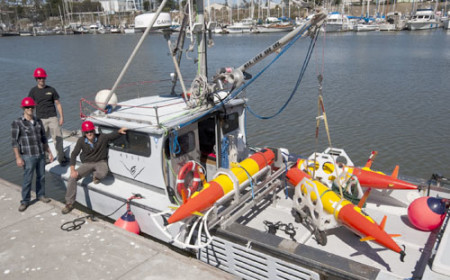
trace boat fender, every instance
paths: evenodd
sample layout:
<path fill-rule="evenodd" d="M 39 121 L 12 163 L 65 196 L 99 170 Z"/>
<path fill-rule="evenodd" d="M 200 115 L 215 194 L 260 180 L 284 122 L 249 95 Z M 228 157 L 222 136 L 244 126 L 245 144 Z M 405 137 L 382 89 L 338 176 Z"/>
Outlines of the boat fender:
<path fill-rule="evenodd" d="M 194 161 L 189 161 L 179 170 L 177 178 L 177 192 L 180 197 L 186 196 L 188 198 L 195 192 L 199 190 L 200 182 L 204 181 L 204 177 L 203 167 L 199 164 Z M 192 177 L 188 186 L 185 181 L 185 180 L 189 173 Z"/>
<path fill-rule="evenodd" d="M 432 197 L 420 197 L 411 203 L 408 208 L 408 218 L 411 223 L 417 228 L 423 231 L 431 231 L 441 226 L 447 212 L 447 207 L 445 199 L 438 198 Z"/>
<path fill-rule="evenodd" d="M 111 91 L 107 89 L 103 89 L 98 92 L 97 93 L 95 97 L 95 102 L 98 108 L 102 110 L 108 110 L 109 112 L 113 110 L 117 105 L 118 101 L 117 95 L 113 92 L 111 96 L 107 101 L 109 95 Z M 108 108 L 105 107 L 109 106 L 108 107 Z"/>

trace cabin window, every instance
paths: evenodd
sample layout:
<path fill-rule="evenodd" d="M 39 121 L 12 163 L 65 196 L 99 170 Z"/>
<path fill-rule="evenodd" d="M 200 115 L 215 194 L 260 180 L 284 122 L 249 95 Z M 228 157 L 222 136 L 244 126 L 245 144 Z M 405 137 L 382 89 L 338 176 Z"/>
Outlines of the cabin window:
<path fill-rule="evenodd" d="M 223 134 L 226 134 L 239 128 L 239 117 L 238 113 L 232 113 L 234 114 L 227 115 L 227 118 L 223 120 L 223 123 L 222 128 Z"/>
<path fill-rule="evenodd" d="M 191 131 L 185 134 L 181 135 L 180 135 L 174 138 L 170 137 L 167 138 L 165 144 L 165 153 L 167 158 L 171 158 L 171 152 L 176 155 L 175 156 L 175 157 L 179 157 L 184 155 L 194 150 L 195 148 L 195 137 L 194 132 Z"/>
<path fill-rule="evenodd" d="M 128 130 L 127 130 L 126 134 L 122 135 L 118 138 L 111 142 L 109 145 L 110 148 L 117 151 L 124 152 L 141 156 L 149 157 L 151 154 L 151 144 L 149 135 L 144 133 Z M 114 128 L 99 126 L 99 132 L 107 134 L 110 133 L 115 133 L 118 129 Z"/>

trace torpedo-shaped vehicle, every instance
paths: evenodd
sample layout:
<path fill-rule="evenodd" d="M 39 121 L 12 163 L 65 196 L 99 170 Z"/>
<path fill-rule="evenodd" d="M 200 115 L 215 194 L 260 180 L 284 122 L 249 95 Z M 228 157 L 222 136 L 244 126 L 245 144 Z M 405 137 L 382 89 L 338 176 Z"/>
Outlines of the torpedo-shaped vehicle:
<path fill-rule="evenodd" d="M 196 193 L 176 210 L 167 221 L 170 224 L 184 219 L 195 213 L 203 211 L 212 206 L 215 202 L 226 194 L 232 191 L 244 182 L 248 180 L 264 168 L 271 165 L 275 159 L 275 155 L 273 151 L 269 149 L 263 149 L 244 160 L 234 167 L 232 167 L 228 173 L 223 173 L 218 176 L 205 185 L 204 189 Z"/>
<path fill-rule="evenodd" d="M 398 189 L 413 190 L 418 188 L 417 186 L 411 183 L 398 179 L 399 166 L 397 165 L 391 175 L 389 175 L 370 169 L 377 152 L 373 151 L 369 159 L 364 167 L 354 167 L 352 162 L 349 160 L 345 163 L 340 162 L 338 158 L 343 158 L 348 157 L 343 150 L 334 148 L 333 150 L 327 150 L 323 153 L 315 153 L 307 159 L 302 159 L 298 161 L 297 166 L 301 170 L 305 171 L 314 178 L 318 179 L 329 187 L 337 180 L 341 186 L 348 182 L 352 178 L 356 178 L 362 187 L 381 189 Z M 338 153 L 339 157 L 334 155 L 333 153 Z"/>
<path fill-rule="evenodd" d="M 405 255 L 405 253 L 392 238 L 400 235 L 395 235 L 389 234 L 384 231 L 384 227 L 386 222 L 386 216 L 379 226 L 370 216 L 363 213 L 361 209 L 332 191 L 328 187 L 316 180 L 311 181 L 314 185 L 315 191 L 308 192 L 305 180 L 312 180 L 311 176 L 298 168 L 298 166 L 294 166 L 285 174 L 290 184 L 299 188 L 303 194 L 307 194 L 312 201 L 320 200 L 325 211 L 333 216 L 336 221 L 344 225 L 351 230 L 362 237 L 360 241 L 373 241 L 395 252 L 400 253 L 402 261 Z"/>

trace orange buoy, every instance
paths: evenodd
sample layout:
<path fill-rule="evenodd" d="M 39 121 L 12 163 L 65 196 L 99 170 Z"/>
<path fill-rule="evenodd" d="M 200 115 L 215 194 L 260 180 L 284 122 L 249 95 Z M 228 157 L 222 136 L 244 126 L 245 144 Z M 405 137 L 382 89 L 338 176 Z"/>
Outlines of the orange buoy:
<path fill-rule="evenodd" d="M 143 198 L 140 194 L 135 194 L 127 200 L 127 209 L 124 215 L 122 215 L 119 219 L 118 218 L 114 224 L 116 226 L 124 229 L 128 231 L 137 234 L 141 233 L 140 232 L 140 228 L 138 223 L 133 213 L 130 208 L 130 204 L 131 200 Z"/>
<path fill-rule="evenodd" d="M 140 232 L 140 228 L 138 223 L 135 218 L 135 217 L 131 210 L 127 210 L 125 214 L 123 215 L 118 219 L 116 221 L 114 224 L 116 226 L 124 229 L 128 231 L 137 234 L 141 233 Z"/>

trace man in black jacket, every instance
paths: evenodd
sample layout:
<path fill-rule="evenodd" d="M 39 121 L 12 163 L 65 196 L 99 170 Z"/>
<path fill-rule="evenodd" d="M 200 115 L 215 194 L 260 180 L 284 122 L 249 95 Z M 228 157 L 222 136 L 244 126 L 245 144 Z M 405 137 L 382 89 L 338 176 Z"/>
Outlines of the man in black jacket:
<path fill-rule="evenodd" d="M 70 177 L 68 181 L 66 194 L 65 198 L 66 204 L 62 210 L 62 214 L 66 214 L 72 211 L 76 197 L 77 185 L 77 181 L 82 178 L 93 172 L 93 180 L 94 184 L 99 183 L 107 174 L 109 170 L 107 162 L 108 154 L 108 146 L 109 142 L 119 138 L 122 134 L 126 134 L 127 128 L 120 128 L 117 133 L 103 134 L 95 134 L 95 125 L 90 121 L 85 121 L 82 125 L 83 136 L 79 138 L 71 154 L 70 163 Z M 76 159 L 79 154 L 82 164 L 78 169 L 75 169 Z"/>

